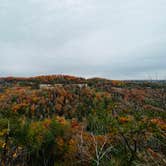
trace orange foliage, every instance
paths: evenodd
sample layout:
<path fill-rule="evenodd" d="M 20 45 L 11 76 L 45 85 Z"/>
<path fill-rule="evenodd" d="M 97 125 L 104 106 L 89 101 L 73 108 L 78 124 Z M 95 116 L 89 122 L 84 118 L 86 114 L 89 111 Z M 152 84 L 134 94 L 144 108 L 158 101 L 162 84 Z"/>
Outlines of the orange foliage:
<path fill-rule="evenodd" d="M 152 119 L 151 118 L 151 123 L 156 125 L 161 128 L 161 129 L 166 130 L 166 122 L 163 121 L 163 120 L 156 118 Z"/>
<path fill-rule="evenodd" d="M 59 137 L 56 138 L 56 142 L 57 144 L 59 149 L 62 150 L 64 146 L 64 142 L 63 138 Z"/>
<path fill-rule="evenodd" d="M 56 118 L 55 118 L 57 122 L 58 122 L 62 125 L 67 125 L 68 124 L 67 119 L 66 121 L 64 117 L 56 116 Z"/>
<path fill-rule="evenodd" d="M 133 117 L 131 116 L 127 116 L 125 117 L 119 117 L 119 121 L 120 123 L 124 123 L 129 122 L 133 120 Z"/>
<path fill-rule="evenodd" d="M 68 145 L 69 147 L 69 152 L 72 153 L 76 153 L 77 151 L 77 143 L 72 137 L 69 141 Z"/>

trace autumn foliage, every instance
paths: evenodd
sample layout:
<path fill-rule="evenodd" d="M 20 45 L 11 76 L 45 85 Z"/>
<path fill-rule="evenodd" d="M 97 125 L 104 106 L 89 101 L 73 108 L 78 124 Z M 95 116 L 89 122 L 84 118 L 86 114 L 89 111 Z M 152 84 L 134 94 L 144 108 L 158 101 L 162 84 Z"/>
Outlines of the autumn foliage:
<path fill-rule="evenodd" d="M 55 165 L 63 166 L 83 165 L 81 166 L 95 165 L 100 166 L 115 165 L 119 166 L 138 165 L 166 165 L 166 129 L 165 84 L 157 84 L 118 81 L 103 79 L 99 78 L 87 79 L 64 75 L 53 75 L 51 76 L 40 76 L 28 78 L 16 78 L 12 77 L 4 78 L 0 78 L 0 165 L 5 166 L 12 166 L 16 165 L 25 166 L 50 166 Z"/>

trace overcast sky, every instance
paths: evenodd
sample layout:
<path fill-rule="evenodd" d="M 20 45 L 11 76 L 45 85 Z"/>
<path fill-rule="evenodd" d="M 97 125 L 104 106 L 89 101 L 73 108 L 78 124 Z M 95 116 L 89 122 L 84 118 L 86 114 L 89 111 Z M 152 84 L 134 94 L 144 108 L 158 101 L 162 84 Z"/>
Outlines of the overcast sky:
<path fill-rule="evenodd" d="M 166 0 L 0 0 L 0 76 L 28 76 L 44 74 L 67 74 L 88 77 L 92 77 L 97 76 L 115 79 L 166 79 Z"/>

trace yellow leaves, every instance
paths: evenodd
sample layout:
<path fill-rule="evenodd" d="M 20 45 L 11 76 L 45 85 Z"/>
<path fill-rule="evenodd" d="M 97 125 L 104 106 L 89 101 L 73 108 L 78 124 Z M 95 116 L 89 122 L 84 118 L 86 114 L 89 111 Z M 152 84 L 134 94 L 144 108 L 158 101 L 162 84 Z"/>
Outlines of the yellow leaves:
<path fill-rule="evenodd" d="M 34 103 L 38 102 L 39 98 L 37 96 L 33 96 L 31 99 L 33 103 L 34 101 Z"/>
<path fill-rule="evenodd" d="M 48 128 L 50 126 L 51 120 L 49 119 L 45 119 L 43 122 L 43 126 L 46 128 Z"/>
<path fill-rule="evenodd" d="M 64 146 L 64 142 L 63 138 L 59 137 L 56 138 L 56 142 L 57 144 L 59 149 L 62 150 Z"/>
<path fill-rule="evenodd" d="M 70 139 L 68 144 L 69 148 L 69 152 L 71 153 L 75 153 L 77 150 L 77 143 L 73 138 L 71 139 Z"/>
<path fill-rule="evenodd" d="M 0 142 L 0 148 L 4 148 L 6 144 L 7 143 L 4 143 L 1 139 Z"/>
<path fill-rule="evenodd" d="M 31 129 L 36 130 L 34 129 L 38 128 L 39 124 L 39 122 L 32 122 L 31 125 Z"/>
<path fill-rule="evenodd" d="M 55 118 L 57 122 L 58 122 L 62 125 L 67 125 L 68 123 L 65 119 L 64 117 L 56 116 L 56 118 Z"/>
<path fill-rule="evenodd" d="M 18 146 L 18 150 L 22 150 L 23 148 L 20 146 Z"/>
<path fill-rule="evenodd" d="M 72 156 L 73 153 L 76 153 L 77 149 L 77 143 L 75 139 L 74 138 L 68 139 L 70 140 L 65 140 L 61 137 L 57 137 L 56 140 L 57 145 L 59 150 L 63 151 L 63 150 L 67 144 L 68 150 L 68 155 L 71 156 Z"/>
<path fill-rule="evenodd" d="M 19 146 L 18 145 L 17 149 L 15 149 L 15 152 L 14 150 L 12 156 L 15 160 L 22 152 L 23 148 Z"/>
<path fill-rule="evenodd" d="M 2 129 L 0 132 L 0 137 L 3 137 L 6 133 L 7 135 L 8 129 Z"/>
<path fill-rule="evenodd" d="M 15 112 L 16 112 L 20 109 L 20 105 L 16 104 L 18 105 L 14 105 L 12 108 L 12 111 Z"/>
<path fill-rule="evenodd" d="M 7 143 L 3 143 L 2 148 L 5 148 L 6 144 Z"/>
<path fill-rule="evenodd" d="M 16 152 L 12 155 L 14 159 L 15 158 L 17 157 L 17 153 Z"/>
<path fill-rule="evenodd" d="M 75 145 L 76 141 L 75 143 L 74 139 L 70 139 L 69 144 L 70 145 Z"/>
<path fill-rule="evenodd" d="M 32 122 L 30 126 L 29 133 L 28 133 L 30 138 L 33 138 L 31 139 L 37 143 L 35 144 L 39 144 L 42 143 L 44 137 L 45 131 L 46 133 L 46 128 L 43 124 L 42 122 Z"/>

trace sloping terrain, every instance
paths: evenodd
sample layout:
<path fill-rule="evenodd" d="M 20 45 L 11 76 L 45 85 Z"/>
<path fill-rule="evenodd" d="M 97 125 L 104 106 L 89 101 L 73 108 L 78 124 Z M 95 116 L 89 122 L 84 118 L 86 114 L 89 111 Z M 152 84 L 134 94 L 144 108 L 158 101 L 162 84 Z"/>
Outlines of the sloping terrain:
<path fill-rule="evenodd" d="M 98 78 L 87 79 L 64 75 L 53 75 L 51 76 L 42 76 L 27 78 L 16 78 L 12 77 L 4 78 L 0 78 L 0 165 L 9 166 L 17 165 L 22 166 L 47 166 L 58 165 L 62 166 L 83 165 L 101 165 L 105 166 L 110 165 L 125 166 L 132 165 L 166 165 L 166 83 L 158 81 L 156 82 L 138 81 L 117 81 Z"/>

